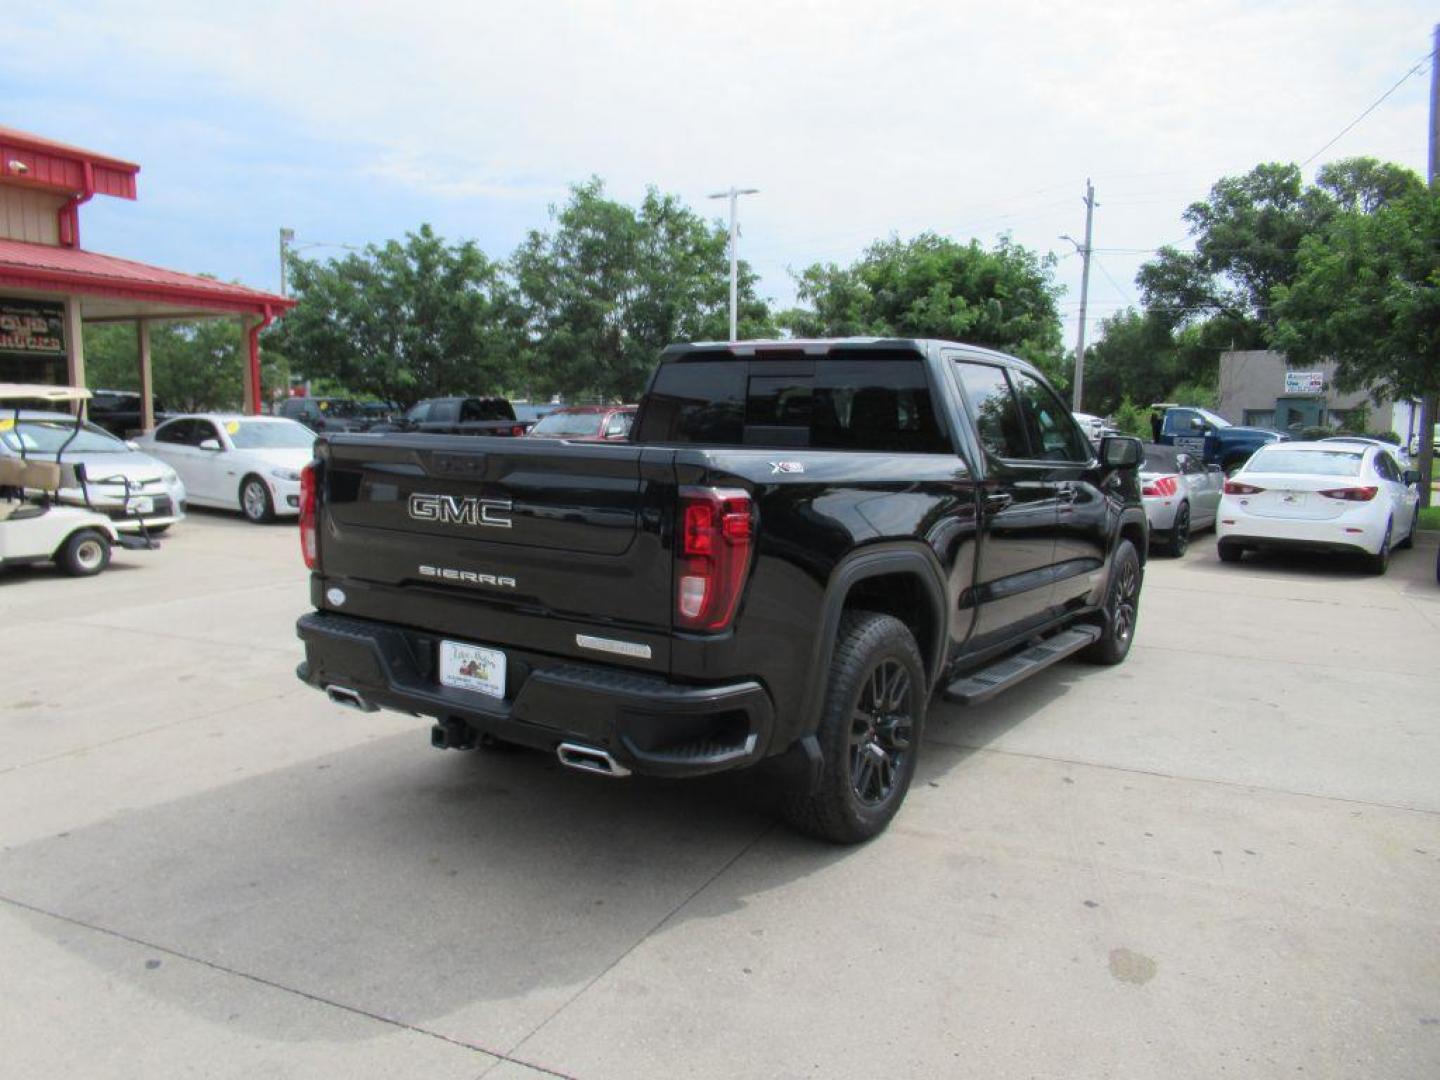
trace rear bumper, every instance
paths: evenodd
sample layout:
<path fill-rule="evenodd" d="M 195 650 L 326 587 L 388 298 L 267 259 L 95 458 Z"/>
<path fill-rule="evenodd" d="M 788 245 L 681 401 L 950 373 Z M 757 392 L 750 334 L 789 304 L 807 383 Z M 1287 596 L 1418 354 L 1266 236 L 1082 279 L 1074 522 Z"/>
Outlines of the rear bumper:
<path fill-rule="evenodd" d="M 1216 528 L 1217 540 L 1248 548 L 1257 549 L 1325 551 L 1376 554 L 1382 545 L 1386 524 L 1385 519 L 1369 520 L 1359 515 L 1348 513 L 1329 520 L 1317 520 L 1267 518 L 1235 511 L 1222 505 Z"/>
<path fill-rule="evenodd" d="M 320 690 L 337 686 L 356 693 L 369 705 L 435 718 L 442 725 L 464 724 L 473 732 L 553 752 L 562 741 L 602 749 L 631 772 L 660 776 L 697 775 L 748 766 L 766 756 L 773 727 L 773 706 L 763 686 L 752 680 L 714 685 L 677 684 L 656 676 L 507 648 L 506 698 L 502 699 L 444 686 L 437 679 L 439 636 L 379 622 L 316 611 L 299 619 L 296 632 L 305 645 L 306 659 L 296 671 L 299 679 Z"/>

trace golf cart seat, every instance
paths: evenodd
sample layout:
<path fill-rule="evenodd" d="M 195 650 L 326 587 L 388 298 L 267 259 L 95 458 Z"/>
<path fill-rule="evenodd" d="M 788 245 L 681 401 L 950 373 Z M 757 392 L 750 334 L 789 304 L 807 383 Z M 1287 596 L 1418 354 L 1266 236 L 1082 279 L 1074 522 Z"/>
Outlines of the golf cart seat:
<path fill-rule="evenodd" d="M 54 462 L 0 458 L 0 488 L 6 487 L 36 489 L 48 492 L 58 491 L 61 485 L 62 471 L 60 465 Z"/>

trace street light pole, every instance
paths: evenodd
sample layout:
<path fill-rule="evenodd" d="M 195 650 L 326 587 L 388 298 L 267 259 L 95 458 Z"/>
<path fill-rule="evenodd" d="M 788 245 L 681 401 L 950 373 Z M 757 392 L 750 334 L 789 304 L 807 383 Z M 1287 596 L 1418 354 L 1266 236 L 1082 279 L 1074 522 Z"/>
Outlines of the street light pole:
<path fill-rule="evenodd" d="M 279 243 L 280 263 L 279 292 L 282 297 L 287 295 L 287 249 L 289 244 L 293 243 L 295 236 L 294 229 L 282 227 L 279 230 Z"/>
<path fill-rule="evenodd" d="M 712 193 L 709 198 L 714 199 L 725 198 L 729 200 L 729 244 L 730 266 L 729 318 L 729 339 L 732 343 L 738 339 L 738 218 L 737 209 L 739 196 L 758 193 L 759 189 L 739 189 L 732 185 L 727 191 Z"/>

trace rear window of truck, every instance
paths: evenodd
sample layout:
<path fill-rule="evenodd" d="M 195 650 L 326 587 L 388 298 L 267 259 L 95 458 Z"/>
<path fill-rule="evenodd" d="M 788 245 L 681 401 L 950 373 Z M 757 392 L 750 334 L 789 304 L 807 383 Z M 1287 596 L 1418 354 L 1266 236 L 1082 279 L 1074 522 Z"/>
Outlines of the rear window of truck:
<path fill-rule="evenodd" d="M 935 413 L 924 365 L 920 359 L 822 359 L 798 361 L 684 361 L 662 364 L 639 417 L 635 441 L 922 453 L 951 453 L 951 444 Z"/>

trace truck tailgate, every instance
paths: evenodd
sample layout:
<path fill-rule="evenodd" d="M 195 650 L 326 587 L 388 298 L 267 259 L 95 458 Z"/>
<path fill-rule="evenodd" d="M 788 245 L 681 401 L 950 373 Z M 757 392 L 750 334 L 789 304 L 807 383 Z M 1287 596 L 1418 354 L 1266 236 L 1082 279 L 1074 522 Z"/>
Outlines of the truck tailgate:
<path fill-rule="evenodd" d="M 673 454 L 627 445 L 595 445 L 538 440 L 389 434 L 385 436 L 338 435 L 322 441 L 319 453 L 324 465 L 320 542 L 321 571 L 327 590 L 334 581 L 346 599 L 336 610 L 394 621 L 476 642 L 596 659 L 576 637 L 606 635 L 649 648 L 605 659 L 652 671 L 666 668 L 672 606 L 672 561 L 661 540 L 674 494 Z"/>

